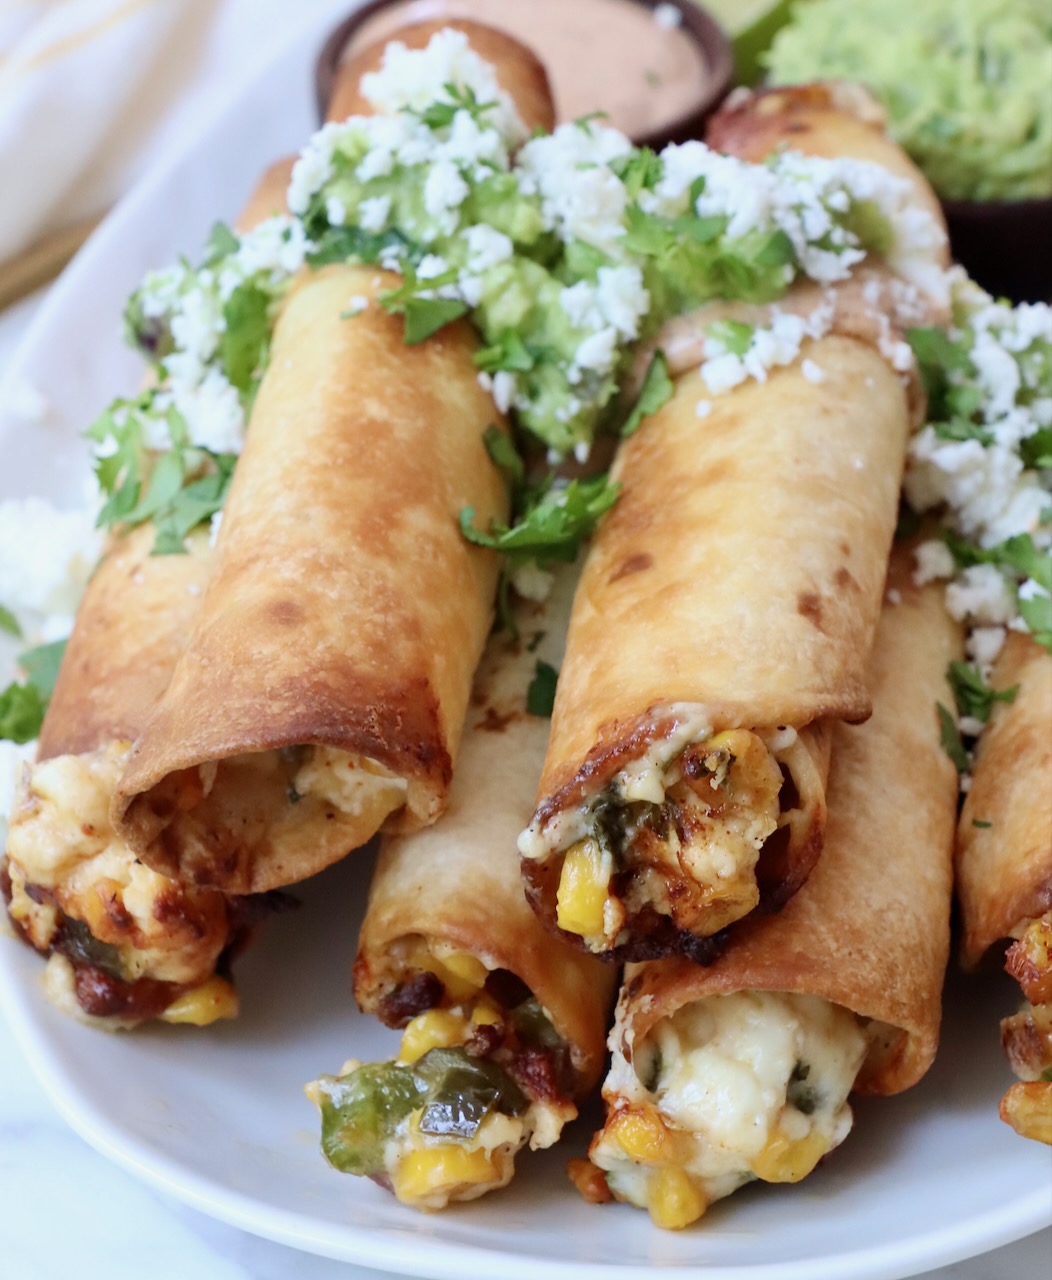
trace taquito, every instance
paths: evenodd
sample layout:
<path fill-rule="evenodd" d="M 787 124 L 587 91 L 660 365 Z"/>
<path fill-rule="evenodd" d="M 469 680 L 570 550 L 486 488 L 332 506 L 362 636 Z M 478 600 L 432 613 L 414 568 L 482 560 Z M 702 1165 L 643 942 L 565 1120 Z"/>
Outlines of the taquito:
<path fill-rule="evenodd" d="M 616 1197 L 647 1208 L 658 1226 L 677 1228 L 698 1219 L 708 1204 L 756 1178 L 770 1182 L 797 1182 L 848 1134 L 852 1119 L 847 1093 L 891 1094 L 906 1089 L 922 1077 L 935 1056 L 940 1022 L 941 989 L 948 952 L 957 778 L 941 745 L 936 703 L 947 701 L 946 667 L 963 649 L 960 627 L 948 617 L 939 588 L 913 586 L 909 555 L 896 554 L 889 579 L 892 600 L 883 609 L 869 672 L 874 714 L 864 726 L 835 725 L 828 799 L 829 814 L 824 855 L 807 883 L 779 915 L 746 922 L 733 947 L 706 969 L 680 957 L 628 966 L 610 1042 L 614 1060 L 603 1091 L 609 1115 L 589 1151 Z"/>
<path fill-rule="evenodd" d="M 44 983 L 50 999 L 70 1014 L 107 1028 L 125 1028 L 151 1018 L 200 1025 L 237 1015 L 238 999 L 229 977 L 229 961 L 274 902 L 263 898 L 236 897 L 170 880 L 142 864 L 114 828 L 110 818 L 111 800 L 132 744 L 166 688 L 202 600 L 211 567 L 212 549 L 207 526 L 190 533 L 184 555 L 154 555 L 156 527 L 150 521 L 112 538 L 81 603 L 41 732 L 36 763 L 24 768 L 16 795 L 0 882 L 11 919 L 21 937 L 49 957 Z M 276 165 L 266 172 L 237 223 L 247 232 L 280 206 Z"/>
<path fill-rule="evenodd" d="M 972 969 L 1000 939 L 1015 939 L 1008 949 L 1005 968 L 1020 984 L 1026 1002 L 1021 1010 L 1001 1021 L 1001 1037 L 1008 1059 L 1021 1082 L 1008 1089 L 1001 1104 L 1001 1117 L 1023 1135 L 1052 1144 L 1052 731 L 1052 656 L 1031 637 L 1010 631 L 988 681 L 995 690 L 1016 689 L 1012 703 L 997 702 L 980 736 L 971 780 L 958 827 L 956 857 L 957 887 L 963 923 L 962 962 Z"/>
<path fill-rule="evenodd" d="M 466 320 L 449 324 L 421 344 L 406 346 L 401 325 L 376 299 L 401 281 L 373 267 L 334 266 L 303 276 L 283 305 L 219 536 L 217 565 L 189 644 L 163 700 L 133 750 L 114 803 L 114 822 L 145 861 L 160 872 L 233 892 L 255 892 L 299 881 L 365 843 L 378 830 L 413 830 L 432 823 L 445 806 L 472 678 L 489 627 L 498 568 L 494 553 L 468 544 L 457 531 L 458 512 L 471 506 L 483 527 L 508 516 L 508 493 L 483 444 L 486 427 L 507 424 L 479 383 L 473 357 L 479 346 Z M 501 65 L 532 54 L 501 36 Z"/>
<path fill-rule="evenodd" d="M 527 695 L 539 664 L 557 664 L 576 573 L 567 569 L 544 607 L 523 604 L 518 613 L 520 639 L 501 631 L 491 638 L 477 675 L 448 810 L 434 827 L 412 834 L 385 838 L 374 877 L 355 966 L 355 993 L 361 1009 L 404 1031 L 397 1061 L 364 1066 L 350 1062 L 339 1077 L 324 1077 L 309 1088 L 322 1113 L 324 1154 L 340 1170 L 369 1175 L 410 1205 L 434 1210 L 505 1185 L 513 1175 L 515 1154 L 528 1142 L 533 1149 L 552 1145 L 600 1075 L 616 972 L 549 937 L 523 898 L 514 841 L 532 803 L 534 779 L 544 756 L 549 721 L 527 710 Z"/>
<path fill-rule="evenodd" d="M 535 816 L 519 842 L 527 894 L 544 919 L 597 954 L 636 960 L 683 951 L 702 963 L 718 952 L 731 925 L 757 908 L 779 907 L 803 884 L 822 848 L 830 726 L 865 719 L 871 707 L 864 679 L 896 517 L 906 444 L 918 407 L 905 344 L 892 340 L 891 287 L 879 272 L 840 305 L 833 292 L 804 285 L 796 292 L 828 312 L 793 364 L 712 397 L 702 371 L 681 373 L 667 403 L 621 446 L 612 472 L 623 493 L 593 541 L 576 601 Z M 927 185 L 891 143 L 837 102 L 828 102 L 825 121 L 802 135 L 802 150 L 855 146 L 878 161 L 888 151 L 925 195 Z M 681 347 L 728 311 L 718 304 L 672 326 Z M 761 120 L 779 122 L 797 145 L 774 97 L 750 101 Z M 745 158 L 756 159 L 783 138 L 772 123 L 772 136 Z"/>
<path fill-rule="evenodd" d="M 155 529 L 147 524 L 113 542 L 95 573 L 78 614 L 42 730 L 36 764 L 24 767 L 10 821 L 3 885 L 11 921 L 30 944 L 50 956 L 45 974 L 48 997 L 68 1012 L 111 1027 L 128 1026 L 151 1017 L 202 1024 L 237 1013 L 237 997 L 225 973 L 224 959 L 248 922 L 243 903 L 213 890 L 181 885 L 143 866 L 114 831 L 108 815 L 111 798 L 132 741 L 165 687 L 200 601 L 210 565 L 207 529 L 191 535 L 186 556 L 151 556 Z"/>

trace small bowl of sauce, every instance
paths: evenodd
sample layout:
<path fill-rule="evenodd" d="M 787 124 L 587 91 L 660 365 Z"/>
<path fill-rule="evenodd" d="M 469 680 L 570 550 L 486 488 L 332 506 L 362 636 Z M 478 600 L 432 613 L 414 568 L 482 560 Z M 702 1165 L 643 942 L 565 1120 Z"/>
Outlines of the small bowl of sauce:
<path fill-rule="evenodd" d="M 704 10 L 690 0 L 509 0 L 373 0 L 341 22 L 326 40 L 316 66 L 316 85 L 319 113 L 325 117 L 339 64 L 414 23 L 469 19 L 504 31 L 531 49 L 545 66 L 554 96 L 557 122 L 566 123 L 597 111 L 605 112 L 609 123 L 640 144 L 655 146 L 701 136 L 704 120 L 726 94 L 733 72 L 733 56 L 727 37 Z"/>

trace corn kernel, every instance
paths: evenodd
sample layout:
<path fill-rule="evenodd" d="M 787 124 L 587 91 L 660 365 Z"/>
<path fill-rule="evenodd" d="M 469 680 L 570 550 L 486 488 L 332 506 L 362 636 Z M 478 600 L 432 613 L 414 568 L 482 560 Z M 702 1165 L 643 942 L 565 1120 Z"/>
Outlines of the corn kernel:
<path fill-rule="evenodd" d="M 648 1209 L 654 1225 L 664 1229 L 678 1230 L 690 1225 L 702 1216 L 707 1206 L 706 1198 L 685 1172 L 677 1167 L 669 1166 L 657 1170 L 649 1176 L 647 1191 Z"/>
<path fill-rule="evenodd" d="M 793 1139 L 777 1129 L 763 1150 L 752 1160 L 752 1171 L 763 1181 L 775 1183 L 796 1183 L 812 1171 L 829 1148 L 828 1136 L 817 1130 L 812 1130 L 805 1138 Z"/>
<path fill-rule="evenodd" d="M 436 1009 L 422 1013 L 409 1022 L 403 1033 L 398 1059 L 405 1064 L 415 1062 L 432 1048 L 455 1046 L 463 1043 L 467 1033 L 467 1022 L 462 1016 L 445 1010 Z"/>
<path fill-rule="evenodd" d="M 471 1015 L 471 1022 L 476 1025 L 498 1025 L 504 1020 L 500 1010 L 491 1002 L 483 999 L 476 1004 Z"/>
<path fill-rule="evenodd" d="M 239 1007 L 237 993 L 228 981 L 218 977 L 214 977 L 180 996 L 160 1014 L 161 1020 L 171 1023 L 205 1026 L 222 1019 L 231 1019 L 237 1016 Z"/>
<path fill-rule="evenodd" d="M 609 880 L 609 869 L 605 867 L 602 852 L 597 842 L 589 837 L 573 845 L 566 852 L 557 893 L 557 922 L 560 928 L 580 936 L 602 935 L 604 931 L 604 908 Z"/>
<path fill-rule="evenodd" d="M 499 1181 L 499 1176 L 486 1151 L 481 1149 L 470 1151 L 458 1145 L 449 1144 L 414 1150 L 408 1153 L 395 1169 L 392 1179 L 393 1190 L 399 1200 L 409 1203 L 467 1184 L 476 1185 Z"/>
<path fill-rule="evenodd" d="M 658 1114 L 650 1107 L 641 1110 L 627 1109 L 616 1113 L 608 1123 L 607 1130 L 615 1139 L 629 1158 L 642 1164 L 657 1164 L 670 1159 L 672 1155 L 669 1132 Z"/>

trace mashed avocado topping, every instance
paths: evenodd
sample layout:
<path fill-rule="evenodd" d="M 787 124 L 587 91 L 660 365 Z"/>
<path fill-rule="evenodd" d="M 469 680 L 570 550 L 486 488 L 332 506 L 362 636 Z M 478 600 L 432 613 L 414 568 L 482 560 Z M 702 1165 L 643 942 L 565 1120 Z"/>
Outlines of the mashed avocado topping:
<path fill-rule="evenodd" d="M 1052 14 L 1045 0 L 931 0 L 919 5 L 912 0 L 813 0 L 795 7 L 791 22 L 779 32 L 766 59 L 771 80 L 778 85 L 838 77 L 865 83 L 877 93 L 888 110 L 891 133 L 922 168 L 940 195 L 947 199 L 1014 200 L 1052 195 Z"/>

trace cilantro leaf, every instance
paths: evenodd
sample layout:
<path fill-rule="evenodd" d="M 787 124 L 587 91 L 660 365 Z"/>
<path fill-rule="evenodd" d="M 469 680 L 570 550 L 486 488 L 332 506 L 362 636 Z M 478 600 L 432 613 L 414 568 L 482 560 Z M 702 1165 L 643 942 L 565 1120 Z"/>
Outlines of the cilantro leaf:
<path fill-rule="evenodd" d="M 516 331 L 508 329 L 502 332 L 494 343 L 479 350 L 474 357 L 475 366 L 487 373 L 502 371 L 527 372 L 535 366 L 535 355 L 529 351 Z"/>
<path fill-rule="evenodd" d="M 435 299 L 413 298 L 404 303 L 405 324 L 404 331 L 404 341 L 406 345 L 418 345 L 456 319 L 466 314 L 468 308 L 466 303 L 456 299 L 434 298 Z"/>
<path fill-rule="evenodd" d="M 973 666 L 964 662 L 956 661 L 949 664 L 947 676 L 960 715 L 984 722 L 988 721 L 994 702 L 1013 703 L 1018 692 L 1018 685 L 998 692 L 987 685 L 979 671 Z"/>
<path fill-rule="evenodd" d="M 217 221 L 213 226 L 206 244 L 202 263 L 203 267 L 211 267 L 223 259 L 237 252 L 240 242 L 238 236 L 223 221 Z"/>
<path fill-rule="evenodd" d="M 223 311 L 225 326 L 220 345 L 220 359 L 228 381 L 241 393 L 243 399 L 251 395 L 264 367 L 269 349 L 271 329 L 270 318 L 271 296 L 257 285 L 250 282 L 238 286 L 224 304 Z"/>
<path fill-rule="evenodd" d="M 973 819 L 972 823 L 973 827 L 981 829 L 988 829 L 993 826 L 992 822 L 978 819 Z"/>
<path fill-rule="evenodd" d="M 354 225 L 332 227 L 324 218 L 312 231 L 313 223 L 308 215 L 308 233 L 315 247 L 307 256 L 307 263 L 313 267 L 353 261 L 375 264 L 395 251 L 399 258 L 407 258 L 410 243 L 396 230 L 387 230 L 381 233 L 369 233 Z"/>
<path fill-rule="evenodd" d="M 528 687 L 526 700 L 527 710 L 530 715 L 550 719 L 553 709 L 558 677 L 558 670 L 546 662 L 538 659 L 535 666 L 535 674 Z"/>
<path fill-rule="evenodd" d="M 1019 449 L 1025 466 L 1029 469 L 1039 469 L 1052 468 L 1052 427 L 1044 427 L 1020 442 Z"/>
<path fill-rule="evenodd" d="M 45 700 L 51 698 L 68 641 L 63 639 L 35 647 L 18 656 L 18 664 L 26 673 L 30 681 L 37 689 Z"/>
<path fill-rule="evenodd" d="M 486 429 L 483 436 L 484 445 L 491 460 L 507 481 L 513 494 L 517 494 L 521 491 L 525 481 L 525 467 L 522 459 L 509 435 L 494 424 L 490 424 Z"/>
<path fill-rule="evenodd" d="M 556 562 L 573 563 L 581 541 L 593 531 L 600 518 L 617 500 L 621 489 L 604 475 L 587 481 L 573 480 L 564 488 L 554 488 L 549 480 L 517 522 L 512 527 L 495 522 L 487 532 L 474 528 L 475 510 L 469 506 L 460 511 L 460 526 L 463 534 L 471 543 L 501 552 L 513 567 L 535 560 L 542 566 Z"/>
<path fill-rule="evenodd" d="M 622 156 L 616 157 L 610 162 L 609 167 L 621 181 L 625 187 L 630 200 L 635 200 L 642 190 L 653 190 L 664 172 L 664 161 L 649 147 L 638 147 Z"/>
<path fill-rule="evenodd" d="M 235 454 L 213 455 L 215 471 L 192 482 L 181 489 L 164 511 L 159 512 L 155 521 L 156 539 L 152 554 L 157 555 L 185 553 L 185 539 L 192 530 L 222 509 L 225 503 L 237 459 Z"/>
<path fill-rule="evenodd" d="M 944 750 L 956 767 L 959 773 L 968 772 L 969 762 L 954 715 L 939 701 L 937 708 L 940 725 L 940 742 Z"/>
<path fill-rule="evenodd" d="M 654 355 L 645 377 L 636 403 L 622 427 L 622 437 L 628 437 L 635 433 L 641 424 L 644 417 L 654 414 L 672 398 L 674 387 L 673 381 L 668 372 L 667 362 L 663 352 L 659 349 Z"/>
<path fill-rule="evenodd" d="M 15 614 L 0 604 L 0 630 L 19 638 L 21 637 L 21 630 L 17 620 Z"/>
<path fill-rule="evenodd" d="M 433 130 L 450 127 L 458 111 L 466 111 L 477 124 L 483 123 L 482 118 L 486 113 L 495 110 L 498 104 L 494 101 L 479 102 L 474 90 L 466 86 L 462 88 L 450 81 L 443 86 L 449 101 L 433 101 L 425 109 L 418 111 L 409 110 L 409 114 L 414 114 L 426 125 Z"/>
<path fill-rule="evenodd" d="M 47 700 L 33 683 L 12 683 L 0 693 L 0 739 L 23 744 L 38 737 L 47 707 Z"/>
<path fill-rule="evenodd" d="M 1020 599 L 1018 603 L 1020 614 L 1035 642 L 1052 654 L 1052 597 L 1045 595 L 1038 595 L 1028 600 Z"/>

